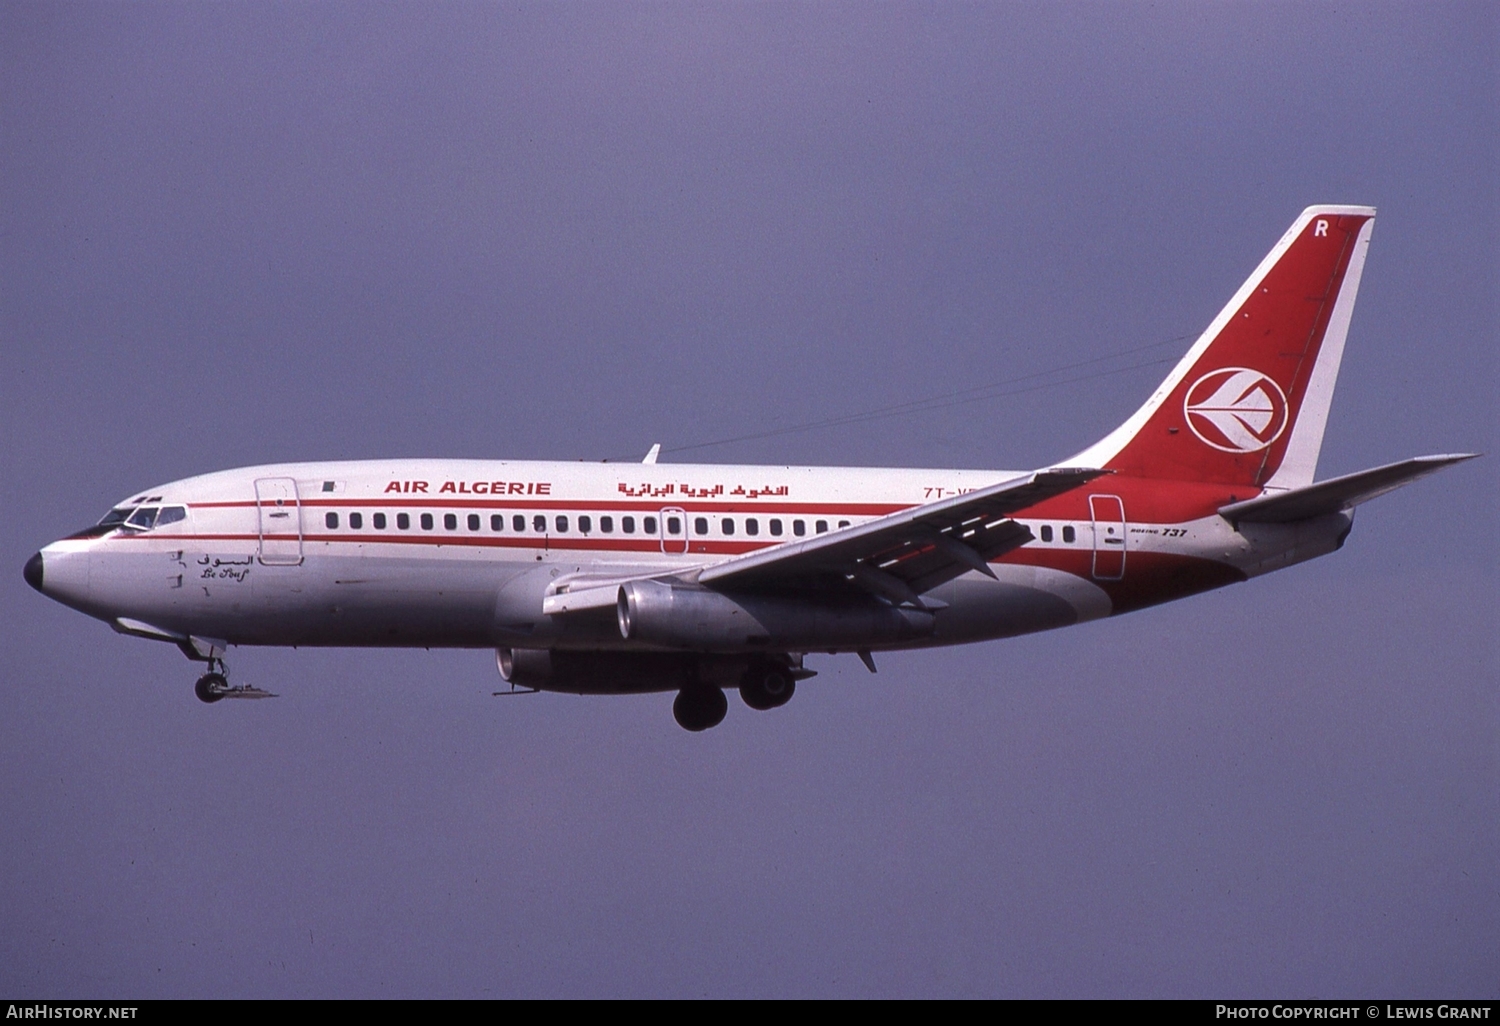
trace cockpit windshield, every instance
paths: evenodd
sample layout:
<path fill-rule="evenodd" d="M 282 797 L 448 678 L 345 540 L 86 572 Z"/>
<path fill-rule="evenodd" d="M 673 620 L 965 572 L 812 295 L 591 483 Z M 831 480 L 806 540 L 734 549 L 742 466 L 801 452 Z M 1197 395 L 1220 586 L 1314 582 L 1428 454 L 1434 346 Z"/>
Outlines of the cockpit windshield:
<path fill-rule="evenodd" d="M 124 507 L 111 509 L 92 530 L 97 535 L 120 528 L 138 531 L 146 531 L 186 520 L 186 509 L 182 506 L 168 506 L 142 505 L 134 507 Z"/>

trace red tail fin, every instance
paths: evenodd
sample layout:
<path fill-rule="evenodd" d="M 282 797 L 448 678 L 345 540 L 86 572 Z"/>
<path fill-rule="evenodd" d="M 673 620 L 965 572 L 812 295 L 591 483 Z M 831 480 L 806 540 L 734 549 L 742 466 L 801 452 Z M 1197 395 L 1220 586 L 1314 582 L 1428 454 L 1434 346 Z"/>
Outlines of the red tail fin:
<path fill-rule="evenodd" d="M 1133 475 L 1254 486 L 1295 486 L 1311 483 L 1375 214 L 1373 207 L 1321 206 L 1305 210 L 1145 405 L 1115 431 L 1065 465 L 1101 467 Z"/>

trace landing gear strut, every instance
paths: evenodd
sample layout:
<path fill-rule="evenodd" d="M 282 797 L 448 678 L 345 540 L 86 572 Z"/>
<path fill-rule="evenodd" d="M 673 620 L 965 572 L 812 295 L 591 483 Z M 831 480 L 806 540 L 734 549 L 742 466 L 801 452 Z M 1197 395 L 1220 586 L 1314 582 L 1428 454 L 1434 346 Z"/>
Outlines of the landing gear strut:
<path fill-rule="evenodd" d="M 696 684 L 682 689 L 673 704 L 673 712 L 678 724 L 687 730 L 697 732 L 711 728 L 723 721 L 727 711 L 727 700 L 721 688 L 710 685 Z"/>

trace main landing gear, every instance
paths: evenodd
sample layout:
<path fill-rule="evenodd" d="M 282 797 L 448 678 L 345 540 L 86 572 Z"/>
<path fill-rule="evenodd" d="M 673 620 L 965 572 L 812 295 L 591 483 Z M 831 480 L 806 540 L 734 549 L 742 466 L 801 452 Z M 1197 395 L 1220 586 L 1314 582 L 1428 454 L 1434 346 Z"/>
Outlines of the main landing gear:
<path fill-rule="evenodd" d="M 740 674 L 737 685 L 742 699 L 750 708 L 762 711 L 777 708 L 787 703 L 794 694 L 796 681 L 815 674 L 803 668 L 799 657 L 792 657 L 785 661 L 753 662 Z M 732 675 L 727 678 L 700 680 L 685 687 L 680 691 L 673 705 L 674 716 L 679 724 L 687 730 L 698 732 L 714 727 L 724 720 L 728 705 L 723 688 L 736 686 Z"/>
<path fill-rule="evenodd" d="M 230 686 L 227 676 L 229 668 L 222 658 L 211 657 L 206 660 L 208 667 L 207 672 L 200 676 L 194 686 L 194 693 L 200 701 L 211 704 L 226 698 L 256 699 L 277 697 L 276 695 L 261 689 L 246 685 L 236 687 Z"/>
<path fill-rule="evenodd" d="M 673 712 L 678 724 L 687 730 L 697 732 L 711 728 L 723 721 L 727 711 L 727 699 L 720 687 L 704 684 L 696 684 L 685 688 L 679 693 L 673 704 Z"/>
<path fill-rule="evenodd" d="M 785 704 L 790 700 L 795 690 L 795 681 L 786 669 L 775 665 L 767 667 L 752 668 L 746 672 L 739 689 L 742 700 L 751 708 L 762 711 L 773 709 Z"/>

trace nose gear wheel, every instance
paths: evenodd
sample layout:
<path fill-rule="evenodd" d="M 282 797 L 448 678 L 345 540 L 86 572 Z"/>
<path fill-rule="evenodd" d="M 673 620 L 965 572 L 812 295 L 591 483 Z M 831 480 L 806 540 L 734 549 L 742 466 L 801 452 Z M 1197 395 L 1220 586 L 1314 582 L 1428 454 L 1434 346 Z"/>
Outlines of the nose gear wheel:
<path fill-rule="evenodd" d="M 209 670 L 199 677 L 194 687 L 194 693 L 200 701 L 210 704 L 215 703 L 225 698 L 254 699 L 278 697 L 276 695 L 262 689 L 247 685 L 231 686 L 227 678 L 228 669 L 223 660 L 215 657 L 207 660 Z"/>

